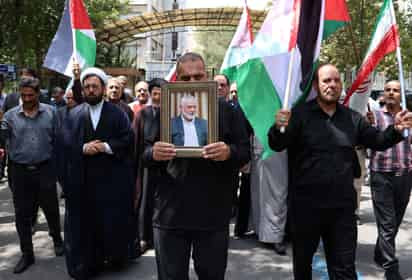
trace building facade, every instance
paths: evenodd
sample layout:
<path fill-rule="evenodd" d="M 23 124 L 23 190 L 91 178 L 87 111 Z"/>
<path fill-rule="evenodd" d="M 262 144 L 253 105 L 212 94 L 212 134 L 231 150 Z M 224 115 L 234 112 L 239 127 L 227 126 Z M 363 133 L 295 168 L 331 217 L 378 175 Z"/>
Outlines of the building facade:
<path fill-rule="evenodd" d="M 170 30 L 153 33 L 147 33 L 135 35 L 135 40 L 127 43 L 125 50 L 131 58 L 135 58 L 135 68 L 142 68 L 146 70 L 146 79 L 149 80 L 155 77 L 165 77 L 165 76 L 173 66 L 177 57 L 182 53 L 185 48 L 185 39 L 186 35 L 181 33 L 177 35 L 177 50 L 172 50 L 172 34 Z M 128 14 L 122 15 L 121 18 L 124 19 L 148 13 L 172 10 L 175 1 L 179 8 L 184 8 L 186 0 L 129 0 Z"/>

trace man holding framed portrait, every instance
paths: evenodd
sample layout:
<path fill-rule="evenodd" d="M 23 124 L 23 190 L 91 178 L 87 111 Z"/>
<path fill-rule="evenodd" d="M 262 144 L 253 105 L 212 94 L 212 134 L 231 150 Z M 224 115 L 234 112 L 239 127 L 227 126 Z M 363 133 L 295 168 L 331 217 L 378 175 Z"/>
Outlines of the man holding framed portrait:
<path fill-rule="evenodd" d="M 145 145 L 143 156 L 143 163 L 156 169 L 156 185 L 155 208 L 153 220 L 154 232 L 154 240 L 159 280 L 182 280 L 189 279 L 188 275 L 190 256 L 193 257 L 195 270 L 200 279 L 223 280 L 226 270 L 229 233 L 229 223 L 233 198 L 233 179 L 240 167 L 250 160 L 249 143 L 244 124 L 238 122 L 238 111 L 233 109 L 225 100 L 215 98 L 215 102 L 208 102 L 208 106 L 215 105 L 217 113 L 217 141 L 201 147 L 200 157 L 177 157 L 177 151 L 179 147 L 171 143 L 161 141 L 161 131 L 165 135 L 163 126 L 171 124 L 170 113 L 166 123 L 163 121 L 165 106 L 162 100 L 162 123 L 150 124 L 151 130 L 144 139 Z M 187 53 L 178 59 L 177 68 L 177 81 L 196 82 L 208 81 L 202 56 L 195 53 Z M 208 119 L 208 125 L 213 120 Z"/>

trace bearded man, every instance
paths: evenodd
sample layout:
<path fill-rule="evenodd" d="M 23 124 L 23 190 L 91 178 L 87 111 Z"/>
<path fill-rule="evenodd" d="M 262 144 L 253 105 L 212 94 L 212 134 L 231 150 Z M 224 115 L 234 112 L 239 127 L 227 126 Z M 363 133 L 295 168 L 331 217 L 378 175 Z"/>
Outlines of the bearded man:
<path fill-rule="evenodd" d="M 131 219 L 132 207 L 133 173 L 129 158 L 131 145 L 134 137 L 128 117 L 114 104 L 104 101 L 103 97 L 106 91 L 107 77 L 103 71 L 97 68 L 90 68 L 81 73 L 81 81 L 86 102 L 70 110 L 68 116 L 61 125 L 58 140 L 58 162 L 65 168 L 59 168 L 59 180 L 63 188 L 66 198 L 66 214 L 65 235 L 66 261 L 69 274 L 76 279 L 88 279 L 101 271 L 105 262 L 116 268 L 123 266 L 128 258 L 129 224 Z"/>

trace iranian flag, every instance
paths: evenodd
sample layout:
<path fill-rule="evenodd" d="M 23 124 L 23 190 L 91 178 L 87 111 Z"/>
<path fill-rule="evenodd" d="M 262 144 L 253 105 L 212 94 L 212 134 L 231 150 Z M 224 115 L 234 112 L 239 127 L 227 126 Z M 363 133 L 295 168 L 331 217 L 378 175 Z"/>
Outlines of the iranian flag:
<path fill-rule="evenodd" d="M 170 69 L 170 70 L 168 74 L 166 75 L 165 80 L 169 82 L 175 82 L 177 79 L 176 64 Z"/>
<path fill-rule="evenodd" d="M 57 31 L 46 56 L 44 67 L 48 68 L 55 71 L 70 77 L 72 76 L 72 65 L 75 57 L 75 59 L 82 69 L 87 67 L 94 66 L 96 55 L 96 41 L 93 29 L 85 6 L 82 0 L 66 0 L 62 17 Z"/>
<path fill-rule="evenodd" d="M 273 153 L 268 145 L 267 134 L 274 121 L 275 113 L 284 106 L 286 86 L 290 76 L 290 86 L 289 107 L 297 102 L 307 100 L 310 96 L 313 73 L 319 57 L 322 41 L 350 20 L 344 0 L 274 0 L 271 8 L 255 40 L 240 64 L 230 62 L 225 65 L 224 73 L 237 82 L 239 102 L 247 118 L 254 129 L 256 136 L 263 145 L 264 151 L 262 158 L 266 159 Z"/>
<path fill-rule="evenodd" d="M 345 98 L 344 103 L 347 105 L 354 92 L 357 91 L 362 84 L 369 76 L 386 55 L 397 50 L 400 45 L 398 28 L 396 22 L 394 7 L 391 0 L 385 0 L 378 16 L 378 18 L 372 38 L 372 39 L 356 78 Z"/>

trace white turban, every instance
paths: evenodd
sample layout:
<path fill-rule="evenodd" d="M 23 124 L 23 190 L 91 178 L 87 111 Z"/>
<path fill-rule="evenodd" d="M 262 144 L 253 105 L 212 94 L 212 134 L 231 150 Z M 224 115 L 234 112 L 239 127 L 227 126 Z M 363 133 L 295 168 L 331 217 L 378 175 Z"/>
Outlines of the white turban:
<path fill-rule="evenodd" d="M 88 68 L 83 71 L 82 72 L 80 78 L 81 83 L 83 84 L 84 79 L 89 76 L 96 76 L 100 78 L 103 81 L 104 85 L 105 86 L 106 86 L 108 81 L 108 77 L 104 71 L 98 68 L 94 67 L 89 67 L 91 68 Z"/>

